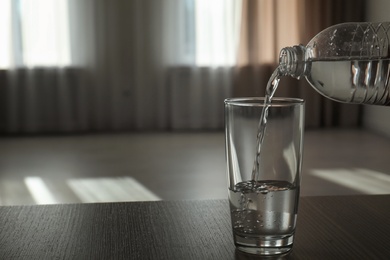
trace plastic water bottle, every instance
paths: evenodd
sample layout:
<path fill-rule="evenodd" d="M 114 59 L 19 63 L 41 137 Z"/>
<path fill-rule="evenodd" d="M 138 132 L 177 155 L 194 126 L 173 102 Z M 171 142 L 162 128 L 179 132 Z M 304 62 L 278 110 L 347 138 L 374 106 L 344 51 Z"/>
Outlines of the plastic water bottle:
<path fill-rule="evenodd" d="M 282 75 L 288 75 L 297 78 L 305 77 L 313 88 L 326 97 L 339 102 L 382 105 L 390 105 L 389 83 L 390 69 L 389 63 L 390 59 L 390 22 L 384 22 L 382 23 L 347 23 L 335 25 L 324 30 L 318 34 L 305 46 L 301 45 L 283 48 L 280 53 L 279 64 L 279 70 Z"/>

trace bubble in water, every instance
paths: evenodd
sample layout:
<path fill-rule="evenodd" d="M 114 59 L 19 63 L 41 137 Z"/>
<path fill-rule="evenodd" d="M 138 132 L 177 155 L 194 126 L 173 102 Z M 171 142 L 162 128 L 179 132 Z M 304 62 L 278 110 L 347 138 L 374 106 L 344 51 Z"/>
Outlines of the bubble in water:
<path fill-rule="evenodd" d="M 274 214 L 280 214 L 273 211 L 268 211 L 265 207 L 274 207 L 270 204 L 266 203 L 260 198 L 266 199 L 266 197 L 274 194 L 274 198 L 277 197 L 275 191 L 283 191 L 289 189 L 292 185 L 288 183 L 280 183 L 276 181 L 269 181 L 265 182 L 257 181 L 247 181 L 249 182 L 237 184 L 237 189 L 230 190 L 237 195 L 234 203 L 231 204 L 232 208 L 232 214 L 234 230 L 243 234 L 254 234 L 267 232 L 271 232 L 281 224 L 277 224 L 278 220 L 275 218 L 279 218 Z M 258 191 L 262 194 L 261 197 L 255 196 Z M 243 202 L 238 205 L 239 201 Z M 258 188 L 262 186 L 262 189 Z M 266 194 L 262 193 L 266 191 Z M 239 218 L 240 222 L 237 221 Z M 285 225 L 283 228 L 286 229 Z"/>

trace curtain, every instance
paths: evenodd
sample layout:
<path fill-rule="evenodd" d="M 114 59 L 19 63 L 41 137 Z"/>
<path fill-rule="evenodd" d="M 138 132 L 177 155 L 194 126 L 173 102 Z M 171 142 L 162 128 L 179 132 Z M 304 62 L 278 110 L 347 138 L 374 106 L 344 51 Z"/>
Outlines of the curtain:
<path fill-rule="evenodd" d="M 238 55 L 238 64 L 235 70 L 235 74 L 233 92 L 235 96 L 264 96 L 266 84 L 272 72 L 276 68 L 280 49 L 284 47 L 308 43 L 312 37 L 324 29 L 335 24 L 345 22 L 357 22 L 364 21 L 364 0 L 348 0 L 344 1 L 330 0 L 258 0 L 254 1 L 248 0 L 243 0 L 241 34 Z M 275 96 L 299 97 L 306 100 L 306 127 L 333 127 L 337 126 L 350 127 L 360 126 L 361 121 L 362 107 L 358 105 L 342 104 L 326 99 L 319 94 L 303 79 L 299 81 L 288 77 L 283 77 L 277 90 Z"/>
<path fill-rule="evenodd" d="M 201 130 L 223 129 L 223 99 L 233 96 L 262 96 L 269 76 L 276 67 L 277 58 L 280 48 L 306 42 L 319 31 L 332 24 L 344 21 L 362 20 L 363 1 L 299 0 L 162 0 L 0 0 L 0 133 L 47 133 L 146 130 Z M 276 94 L 280 96 L 297 96 L 305 98 L 307 103 L 307 125 L 316 127 L 341 124 L 358 125 L 359 108 L 334 103 L 321 97 L 302 81 L 284 78 Z M 346 8 L 353 5 L 354 11 Z"/>
<path fill-rule="evenodd" d="M 238 28 L 241 1 L 214 0 L 211 4 L 204 0 L 115 0 L 3 0 L 9 3 L 9 31 L 3 34 L 10 34 L 8 62 L 3 62 L 3 70 L 0 69 L 1 96 L 5 101 L 0 112 L 0 130 L 4 133 L 23 133 L 150 130 L 215 129 L 221 129 L 223 125 L 223 100 L 231 95 L 232 67 L 234 63 Z M 53 45 L 30 51 L 41 58 L 53 49 L 62 57 L 66 51 L 55 48 L 68 38 L 68 58 L 64 61 L 57 57 L 45 63 L 41 60 L 28 62 L 26 49 L 18 46 L 35 46 L 53 41 Z M 49 12 L 51 19 L 47 28 L 29 18 L 45 17 Z M 42 42 L 43 35 L 36 27 L 47 32 L 54 26 L 56 32 Z"/>

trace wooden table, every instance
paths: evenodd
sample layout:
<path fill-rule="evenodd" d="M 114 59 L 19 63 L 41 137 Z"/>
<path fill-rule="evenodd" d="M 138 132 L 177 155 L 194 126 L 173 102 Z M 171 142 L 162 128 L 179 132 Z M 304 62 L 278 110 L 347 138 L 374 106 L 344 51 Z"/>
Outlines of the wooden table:
<path fill-rule="evenodd" d="M 227 200 L 212 200 L 208 201 L 171 201 L 120 203 L 54 205 L 28 206 L 8 206 L 0 207 L 0 259 L 250 259 L 255 258 L 235 251 L 232 239 L 229 210 Z M 300 201 L 296 238 L 293 251 L 287 259 L 376 259 L 390 259 L 390 195 L 361 196 L 302 197 Z"/>

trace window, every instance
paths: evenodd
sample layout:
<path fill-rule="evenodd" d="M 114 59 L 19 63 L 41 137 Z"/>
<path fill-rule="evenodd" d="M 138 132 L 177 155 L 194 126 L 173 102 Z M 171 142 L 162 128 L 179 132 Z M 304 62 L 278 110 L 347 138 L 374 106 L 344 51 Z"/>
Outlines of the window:
<path fill-rule="evenodd" d="M 176 15 L 176 23 L 169 28 L 175 27 L 173 36 L 168 39 L 177 37 L 178 42 L 177 49 L 177 53 L 181 64 L 192 64 L 203 67 L 230 66 L 235 65 L 237 47 L 239 36 L 239 30 L 242 0 L 174 0 L 175 6 L 170 6 L 167 13 Z M 174 11 L 175 7 L 178 10 Z"/>
<path fill-rule="evenodd" d="M 211 66 L 232 65 L 235 63 L 237 47 L 239 35 L 239 29 L 241 9 L 241 0 L 195 0 L 196 41 L 196 64 L 200 66 Z"/>
<path fill-rule="evenodd" d="M 71 65 L 68 0 L 0 0 L 0 68 L 19 67 L 59 67 Z M 178 50 L 183 61 L 200 66 L 231 66 L 235 63 L 237 45 L 239 34 L 239 25 L 241 9 L 241 0 L 184 0 L 180 3 L 185 7 L 178 13 L 180 24 L 180 36 L 182 43 L 181 49 Z"/>
<path fill-rule="evenodd" d="M 9 39 L 10 39 L 10 21 L 11 5 L 10 0 L 1 0 L 0 3 L 0 44 L 1 42 L 0 49 L 0 69 L 3 68 L 9 67 L 11 47 Z"/>
<path fill-rule="evenodd" d="M 70 65 L 70 50 L 68 20 L 68 11 L 67 0 L 0 0 L 0 37 L 2 44 L 0 48 L 0 68 L 15 67 L 55 66 L 58 67 Z"/>

